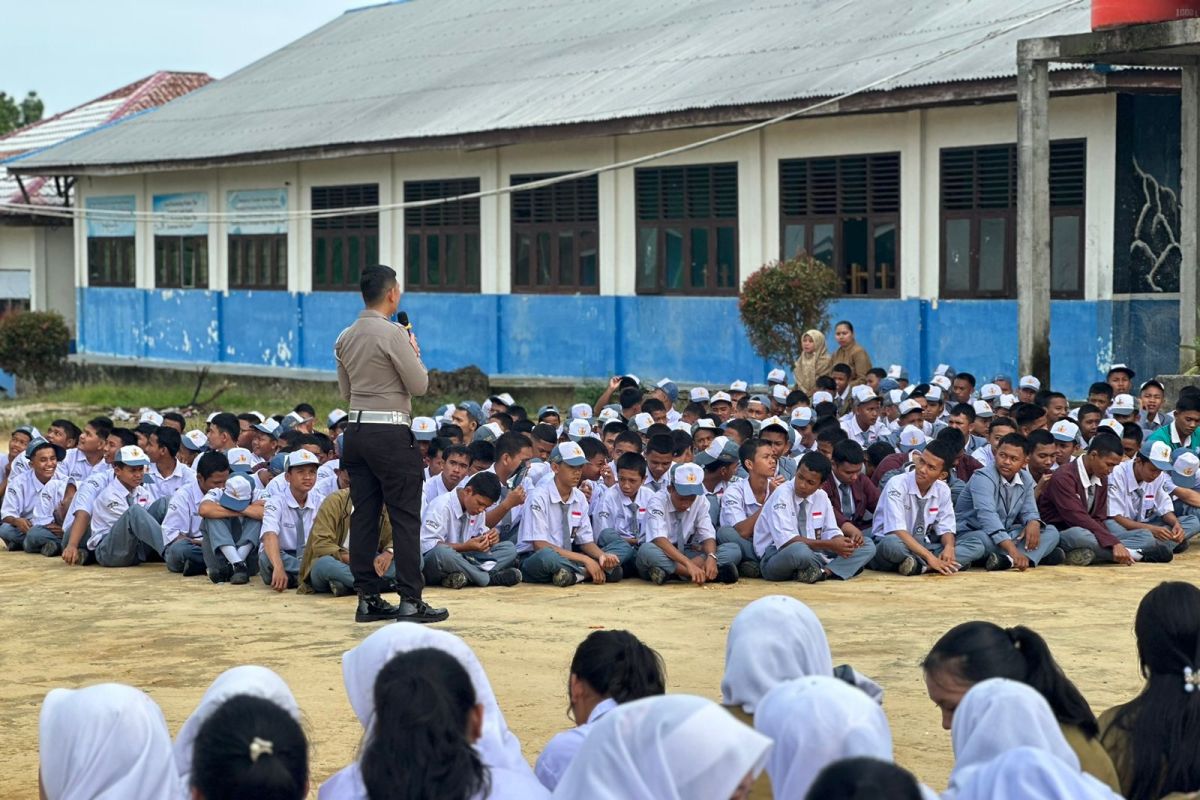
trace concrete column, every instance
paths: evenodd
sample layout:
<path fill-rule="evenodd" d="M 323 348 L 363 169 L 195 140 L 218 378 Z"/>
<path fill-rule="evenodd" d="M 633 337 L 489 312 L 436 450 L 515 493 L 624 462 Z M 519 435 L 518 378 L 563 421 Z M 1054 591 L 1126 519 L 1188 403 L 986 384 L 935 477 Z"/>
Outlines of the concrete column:
<path fill-rule="evenodd" d="M 1181 95 L 1181 200 L 1182 212 L 1180 241 L 1181 251 L 1179 304 L 1180 308 L 1180 344 L 1193 345 L 1198 331 L 1197 286 L 1200 267 L 1200 233 L 1198 227 L 1200 220 L 1197 210 L 1200 206 L 1200 66 L 1193 64 L 1182 68 Z M 1193 364 L 1196 356 L 1195 351 L 1180 349 L 1180 365 L 1185 368 Z"/>
<path fill-rule="evenodd" d="M 1050 294 L 1049 290 L 1050 256 L 1048 83 L 1048 61 L 1023 58 L 1018 62 L 1018 149 L 1017 275 L 1019 368 L 1022 373 L 1037 376 L 1045 386 L 1050 384 Z"/>

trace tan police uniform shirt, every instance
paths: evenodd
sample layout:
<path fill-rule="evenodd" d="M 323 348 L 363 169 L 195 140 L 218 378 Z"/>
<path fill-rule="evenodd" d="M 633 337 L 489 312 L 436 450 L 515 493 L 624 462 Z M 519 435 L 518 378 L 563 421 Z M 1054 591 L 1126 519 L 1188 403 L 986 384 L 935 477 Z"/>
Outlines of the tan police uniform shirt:
<path fill-rule="evenodd" d="M 334 347 L 340 391 L 352 410 L 395 411 L 411 414 L 411 397 L 424 395 L 428 387 L 427 371 L 412 345 L 407 331 L 378 312 L 368 309 L 361 312 L 356 321 L 339 335 Z"/>

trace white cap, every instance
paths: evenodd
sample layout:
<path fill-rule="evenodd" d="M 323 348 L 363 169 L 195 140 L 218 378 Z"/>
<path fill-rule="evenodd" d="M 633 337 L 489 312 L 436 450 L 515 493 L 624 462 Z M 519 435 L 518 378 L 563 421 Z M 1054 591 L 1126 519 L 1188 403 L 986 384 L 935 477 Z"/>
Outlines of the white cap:
<path fill-rule="evenodd" d="M 814 413 L 811 408 L 804 406 L 798 406 L 792 410 L 790 417 L 790 422 L 793 428 L 804 428 L 810 425 L 814 417 Z"/>
<path fill-rule="evenodd" d="M 903 427 L 900 433 L 897 441 L 901 451 L 906 453 L 923 448 L 927 442 L 927 438 L 922 428 L 911 425 Z"/>
<path fill-rule="evenodd" d="M 945 376 L 949 372 L 950 368 L 949 364 L 942 363 L 938 364 L 934 371 L 934 376 Z"/>
<path fill-rule="evenodd" d="M 718 430 L 718 425 L 713 420 L 706 417 L 704 417 L 697 420 L 690 428 L 693 435 L 700 430 Z"/>
<path fill-rule="evenodd" d="M 255 416 L 259 422 L 264 421 L 267 417 L 263 413 L 256 410 L 252 410 L 246 413 L 248 413 Z"/>
<path fill-rule="evenodd" d="M 141 448 L 136 445 L 129 445 L 120 448 L 116 456 L 113 461 L 114 464 L 120 464 L 128 466 L 147 466 L 151 463 L 149 458 L 145 452 Z"/>
<path fill-rule="evenodd" d="M 980 399 L 987 401 L 997 400 L 1003 392 L 997 384 L 993 383 L 988 383 L 981 386 L 979 393 Z"/>
<path fill-rule="evenodd" d="M 221 492 L 218 502 L 222 507 L 239 512 L 245 510 L 253 499 L 253 485 L 247 476 L 235 473 L 228 478 Z"/>
<path fill-rule="evenodd" d="M 585 403 L 577 403 L 571 406 L 571 418 L 576 419 L 589 420 L 592 416 L 592 407 Z"/>
<path fill-rule="evenodd" d="M 575 418 L 567 425 L 567 432 L 568 438 L 575 442 L 577 442 L 591 434 L 591 428 L 589 422 L 585 419 Z"/>
<path fill-rule="evenodd" d="M 859 405 L 871 402 L 879 399 L 878 395 L 868 386 L 864 384 L 853 386 L 851 393 L 855 403 Z"/>
<path fill-rule="evenodd" d="M 574 442 L 564 442 L 558 444 L 552 451 L 550 455 L 550 462 L 566 464 L 570 466 L 583 466 L 586 462 L 586 456 L 578 444 Z"/>
<path fill-rule="evenodd" d="M 607 407 L 602 409 L 597 418 L 602 425 L 612 421 L 619 420 L 621 416 L 619 412 L 612 408 Z"/>
<path fill-rule="evenodd" d="M 197 452 L 203 451 L 207 449 L 207 438 L 202 431 L 193 429 L 183 434 L 182 439 L 183 446 L 192 451 Z"/>
<path fill-rule="evenodd" d="M 289 470 L 295 467 L 306 466 L 310 465 L 319 467 L 320 462 L 316 455 L 305 449 L 298 449 L 286 455 L 284 462 L 285 470 Z"/>
<path fill-rule="evenodd" d="M 231 448 L 226 454 L 232 470 L 236 472 L 249 472 L 253 466 L 253 457 L 249 450 L 242 448 Z"/>
<path fill-rule="evenodd" d="M 779 416 L 773 415 L 761 421 L 759 429 L 760 433 L 768 427 L 776 427 L 782 429 L 785 433 L 789 433 L 789 425 L 782 419 Z"/>
<path fill-rule="evenodd" d="M 731 382 L 729 389 L 730 393 L 735 392 L 748 393 L 748 383 L 743 380 L 735 380 Z"/>
<path fill-rule="evenodd" d="M 1036 392 L 1041 390 L 1041 383 L 1039 379 L 1032 375 L 1026 375 L 1021 377 L 1018 384 L 1020 389 L 1030 389 Z"/>
<path fill-rule="evenodd" d="M 280 425 L 276 420 L 269 418 L 253 426 L 253 428 L 259 432 L 272 436 L 278 436 Z"/>
<path fill-rule="evenodd" d="M 1110 409 L 1111 414 L 1128 415 L 1134 413 L 1136 407 L 1132 395 L 1122 393 L 1114 396 Z"/>
<path fill-rule="evenodd" d="M 925 394 L 926 401 L 941 402 L 943 399 L 943 390 L 941 386 L 937 385 L 931 385 Z"/>
<path fill-rule="evenodd" d="M 884 396 L 885 401 L 891 405 L 897 406 L 904 400 L 906 396 L 903 390 L 899 389 L 893 389 L 886 392 Z"/>
<path fill-rule="evenodd" d="M 710 406 L 720 402 L 732 404 L 732 399 L 730 395 L 724 391 L 718 391 L 713 393 L 710 399 Z"/>
<path fill-rule="evenodd" d="M 698 496 L 704 493 L 703 477 L 704 473 L 701 467 L 693 463 L 675 465 L 670 472 L 670 485 L 675 488 L 676 492 L 685 496 Z"/>
<path fill-rule="evenodd" d="M 1099 423 L 1098 428 L 1107 428 L 1114 432 L 1119 438 L 1123 436 L 1124 425 L 1115 419 L 1109 418 L 1105 418 Z"/>
<path fill-rule="evenodd" d="M 1076 407 L 1069 410 L 1068 413 L 1068 418 L 1074 421 L 1077 421 L 1079 416 L 1080 408 Z"/>
<path fill-rule="evenodd" d="M 945 391 L 949 391 L 952 385 L 950 380 L 943 374 L 938 374 L 931 379 L 930 384 L 939 388 Z"/>
<path fill-rule="evenodd" d="M 775 368 L 770 371 L 767 376 L 767 380 L 768 384 L 775 383 L 786 384 L 787 380 L 786 374 L 784 370 L 779 368 Z"/>
<path fill-rule="evenodd" d="M 922 408 L 919 402 L 913 399 L 909 398 L 903 400 L 899 405 L 899 416 L 902 417 L 914 411 L 922 411 Z"/>
<path fill-rule="evenodd" d="M 334 408 L 329 414 L 327 418 L 327 428 L 331 428 L 337 425 L 346 419 L 348 415 L 346 411 L 339 408 Z"/>
<path fill-rule="evenodd" d="M 516 401 L 510 393 L 505 392 L 494 396 L 507 406 L 516 405 Z"/>
<path fill-rule="evenodd" d="M 706 402 L 710 400 L 708 390 L 704 387 L 695 387 L 690 390 L 689 398 L 693 402 Z"/>
<path fill-rule="evenodd" d="M 682 420 L 678 420 L 674 422 L 668 422 L 667 425 L 672 431 L 676 430 L 691 434 L 692 430 L 692 426 Z"/>
<path fill-rule="evenodd" d="M 1172 455 L 1174 461 L 1172 469 L 1172 480 L 1176 485 L 1186 488 L 1194 488 L 1197 482 L 1197 473 L 1200 468 L 1200 458 L 1187 447 L 1176 449 Z"/>
<path fill-rule="evenodd" d="M 886 374 L 886 377 L 898 380 L 901 378 L 903 371 L 903 367 L 898 364 L 893 364 L 888 367 Z"/>
<path fill-rule="evenodd" d="M 421 416 L 414 418 L 410 429 L 414 436 L 419 441 L 428 441 L 432 439 L 436 436 L 438 429 L 436 421 L 430 417 Z"/>
<path fill-rule="evenodd" d="M 1062 419 L 1051 426 L 1050 431 L 1052 435 L 1057 441 L 1066 442 L 1072 442 L 1077 440 L 1079 429 L 1075 422 L 1068 419 Z"/>
<path fill-rule="evenodd" d="M 986 419 L 994 416 L 994 411 L 990 403 L 984 400 L 975 400 L 972 405 L 978 418 Z"/>
<path fill-rule="evenodd" d="M 216 416 L 223 412 L 217 411 L 212 411 L 206 418 L 206 424 L 211 422 Z"/>
<path fill-rule="evenodd" d="M 163 420 L 162 415 L 151 409 L 143 409 L 138 420 L 138 424 L 150 424 L 156 427 L 162 426 Z"/>
<path fill-rule="evenodd" d="M 833 395 L 827 391 L 822 390 L 814 392 L 814 393 L 811 399 L 814 406 L 824 402 L 833 402 Z"/>
<path fill-rule="evenodd" d="M 781 404 L 785 404 L 788 396 L 790 392 L 787 386 L 782 384 L 777 384 L 772 387 L 771 394 L 772 399 Z"/>
<path fill-rule="evenodd" d="M 1157 467 L 1162 470 L 1171 470 L 1173 467 L 1172 449 L 1168 443 L 1160 441 L 1151 441 L 1144 444 L 1141 449 L 1141 454 Z"/>
<path fill-rule="evenodd" d="M 653 417 L 648 413 L 644 412 L 640 412 L 633 417 L 633 423 L 639 433 L 645 433 L 654 422 Z"/>
<path fill-rule="evenodd" d="M 1002 394 L 999 400 L 1000 407 L 1006 409 L 1010 408 L 1018 402 L 1017 398 L 1011 394 Z"/>

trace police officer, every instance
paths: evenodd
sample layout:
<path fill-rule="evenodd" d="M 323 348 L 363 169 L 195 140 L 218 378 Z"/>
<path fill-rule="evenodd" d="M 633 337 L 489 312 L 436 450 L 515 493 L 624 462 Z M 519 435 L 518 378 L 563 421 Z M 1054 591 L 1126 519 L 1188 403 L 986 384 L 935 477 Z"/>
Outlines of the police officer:
<path fill-rule="evenodd" d="M 395 271 L 382 265 L 365 269 L 359 285 L 365 307 L 353 325 L 341 332 L 334 346 L 340 392 L 349 404 L 341 466 L 349 472 L 352 506 L 349 548 L 351 570 L 359 600 L 356 616 L 358 622 L 394 620 L 437 623 L 448 618 L 447 610 L 432 608 L 421 600 L 422 586 L 419 520 L 423 473 L 422 459 L 411 429 L 411 395 L 424 395 L 429 382 L 415 337 L 389 319 L 397 312 L 401 292 Z M 380 515 L 385 504 L 390 518 L 394 542 L 395 584 L 401 600 L 395 606 L 382 597 L 391 582 L 383 576 L 389 565 L 389 553 L 379 554 Z"/>

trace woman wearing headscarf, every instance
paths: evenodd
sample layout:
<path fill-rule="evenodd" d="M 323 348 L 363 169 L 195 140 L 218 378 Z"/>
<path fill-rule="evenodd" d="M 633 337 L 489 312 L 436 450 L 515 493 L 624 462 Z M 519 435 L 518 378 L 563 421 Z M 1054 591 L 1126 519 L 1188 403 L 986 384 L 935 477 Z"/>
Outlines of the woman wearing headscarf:
<path fill-rule="evenodd" d="M 966 777 L 958 791 L 957 800 L 1120 800 L 1120 796 L 1091 776 L 1073 769 L 1047 751 L 1032 747 L 1017 747 L 1006 752 L 974 770 Z"/>
<path fill-rule="evenodd" d="M 1041 750 L 1055 758 L 1096 791 L 1109 791 L 1102 782 L 1082 771 L 1079 759 L 1064 736 L 1049 704 L 1039 692 L 1024 683 L 1006 679 L 988 679 L 973 686 L 964 696 L 954 715 L 951 733 L 955 762 L 947 791 L 943 795 L 944 800 L 963 800 L 960 790 L 967 785 L 972 773 L 1011 749 L 1024 746 Z"/>
<path fill-rule="evenodd" d="M 774 795 L 778 800 L 804 797 L 817 776 L 825 766 L 841 759 L 862 756 L 888 761 L 893 761 L 892 737 L 887 719 L 881 707 L 861 691 L 835 678 L 823 676 L 811 676 L 786 681 L 777 685 L 762 698 L 754 718 L 755 729 L 775 742 L 766 765 Z"/>
<path fill-rule="evenodd" d="M 195 738 L 205 722 L 225 701 L 235 696 L 249 695 L 273 702 L 302 724 L 301 712 L 293 694 L 284 680 L 277 674 L 268 668 L 252 665 L 245 665 L 232 668 L 218 676 L 206 691 L 197 707 L 179 730 L 173 746 L 174 759 L 184 792 L 184 796 L 188 796 Z"/>
<path fill-rule="evenodd" d="M 350 703 L 368 738 L 374 725 L 375 707 L 374 694 L 376 678 L 385 665 L 396 655 L 425 647 L 440 650 L 455 658 L 467 672 L 475 689 L 476 701 L 483 709 L 483 724 L 481 734 L 475 746 L 490 774 L 490 790 L 487 799 L 534 800 L 548 796 L 522 755 L 520 742 L 508 727 L 483 668 L 475 654 L 463 640 L 450 633 L 415 625 L 395 624 L 378 630 L 343 656 L 343 679 Z M 367 795 L 357 760 L 333 776 L 321 786 L 318 796 L 321 800 L 365 800 Z"/>
<path fill-rule="evenodd" d="M 647 698 L 620 705 L 598 721 L 555 790 L 554 797 L 575 800 L 744 800 L 751 784 L 763 766 L 771 747 L 771 740 L 736 720 L 724 709 L 707 699 L 686 695 L 666 695 Z"/>
<path fill-rule="evenodd" d="M 816 390 L 816 379 L 830 374 L 833 362 L 827 348 L 824 334 L 812 328 L 804 333 L 801 341 L 802 351 L 794 365 L 794 375 L 797 387 L 811 397 Z"/>
<path fill-rule="evenodd" d="M 42 705 L 39 726 L 41 793 L 46 800 L 178 800 L 184 792 L 172 757 L 170 736 L 160 707 L 140 690 L 120 684 L 101 684 L 77 690 L 55 689 L 48 693 Z"/>

